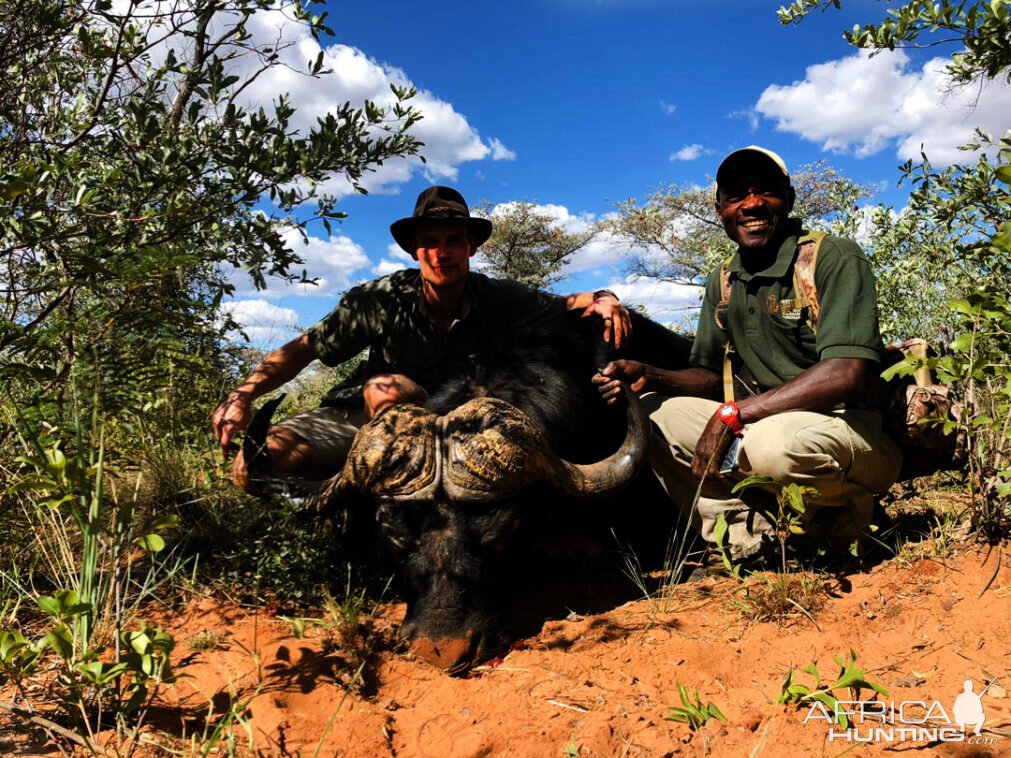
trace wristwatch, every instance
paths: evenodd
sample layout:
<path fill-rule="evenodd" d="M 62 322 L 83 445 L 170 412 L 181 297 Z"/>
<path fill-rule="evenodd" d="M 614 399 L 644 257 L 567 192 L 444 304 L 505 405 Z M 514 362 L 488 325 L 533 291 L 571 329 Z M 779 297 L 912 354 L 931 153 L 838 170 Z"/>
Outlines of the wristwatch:
<path fill-rule="evenodd" d="M 720 420 L 729 427 L 735 435 L 743 433 L 744 426 L 740 417 L 740 411 L 735 402 L 728 402 L 723 404 L 717 409 L 716 413 Z"/>

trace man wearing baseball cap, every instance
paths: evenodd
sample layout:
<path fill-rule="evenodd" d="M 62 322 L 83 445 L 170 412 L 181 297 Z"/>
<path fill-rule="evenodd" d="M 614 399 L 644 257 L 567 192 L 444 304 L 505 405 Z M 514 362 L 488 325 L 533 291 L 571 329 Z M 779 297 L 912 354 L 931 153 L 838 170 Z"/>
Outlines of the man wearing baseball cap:
<path fill-rule="evenodd" d="M 445 368 L 473 353 L 487 336 L 522 319 L 553 310 L 582 308 L 585 315 L 596 314 L 604 318 L 604 340 L 614 339 L 616 347 L 631 334 L 628 312 L 607 289 L 560 297 L 507 280 L 496 280 L 470 271 L 470 259 L 493 232 L 491 220 L 471 216 L 463 195 L 450 187 L 432 186 L 418 196 L 413 215 L 394 222 L 390 228 L 394 240 L 418 262 L 418 268 L 403 270 L 349 290 L 334 310 L 306 332 L 266 356 L 245 381 L 230 393 L 213 415 L 213 430 L 226 456 L 236 432 L 250 425 L 253 400 L 291 381 L 316 358 L 330 367 L 344 363 L 368 348 L 368 358 L 345 380 L 332 389 L 319 407 L 285 420 L 268 431 L 267 444 L 272 463 L 279 472 L 308 479 L 326 479 L 341 468 L 359 427 L 381 409 L 396 402 L 422 403 L 441 382 Z M 247 490 L 254 491 L 240 451 L 233 465 L 233 480 Z"/>
<path fill-rule="evenodd" d="M 651 464 L 669 492 L 712 546 L 718 518 L 725 517 L 730 550 L 736 560 L 757 556 L 776 532 L 765 512 L 771 504 L 761 491 L 730 492 L 734 484 L 752 475 L 815 488 L 821 495 L 808 501 L 804 520 L 807 534 L 843 548 L 871 522 L 874 493 L 884 492 L 898 477 L 902 452 L 882 430 L 882 415 L 864 405 L 870 388 L 880 371 L 883 348 L 878 326 L 874 278 L 868 260 L 854 241 L 826 235 L 817 247 L 811 246 L 802 220 L 790 217 L 796 197 L 785 162 L 771 150 L 751 145 L 730 153 L 718 166 L 715 211 L 737 250 L 729 263 L 715 269 L 708 278 L 689 369 L 671 372 L 628 361 L 614 361 L 596 380 L 606 398 L 617 394 L 617 380 L 630 381 L 634 390 L 654 393 L 643 398 L 657 431 L 651 451 Z M 794 270 L 796 259 L 817 249 L 817 267 L 812 267 L 818 311 L 814 330 L 805 293 L 795 291 Z M 692 505 L 700 479 L 703 483 L 698 503 Z"/>

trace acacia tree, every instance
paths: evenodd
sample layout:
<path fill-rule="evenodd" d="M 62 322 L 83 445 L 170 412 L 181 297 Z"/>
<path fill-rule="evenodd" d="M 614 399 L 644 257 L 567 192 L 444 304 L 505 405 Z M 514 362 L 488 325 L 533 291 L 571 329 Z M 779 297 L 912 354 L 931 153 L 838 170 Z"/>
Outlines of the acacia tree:
<path fill-rule="evenodd" d="M 634 198 L 618 203 L 618 215 L 607 223 L 608 229 L 621 238 L 631 241 L 640 250 L 629 257 L 629 268 L 634 275 L 682 284 L 697 284 L 721 261 L 733 253 L 735 247 L 726 235 L 714 209 L 716 187 L 714 182 L 705 187 L 668 185 L 660 187 L 641 202 Z M 815 228 L 849 236 L 854 235 L 859 220 L 858 201 L 871 195 L 869 189 L 853 182 L 823 161 L 801 166 L 791 175 L 797 198 L 794 214 Z"/>
<path fill-rule="evenodd" d="M 901 215 L 879 214 L 874 235 L 885 291 L 898 293 L 886 315 L 926 311 L 951 339 L 947 354 L 926 362 L 944 380 L 958 385 L 964 393 L 966 412 L 960 421 L 970 440 L 970 486 L 981 495 L 973 500 L 973 524 L 990 539 L 1003 539 L 1011 529 L 1011 324 L 1011 223 L 1011 131 L 998 138 L 980 132 L 967 149 L 979 152 L 975 162 L 936 170 L 925 153 L 919 163 L 908 162 L 900 168 L 913 187 L 909 206 Z M 954 86 L 994 79 L 1011 80 L 1011 1 L 965 2 L 910 0 L 891 10 L 881 23 L 859 26 L 843 35 L 854 46 L 876 50 L 954 44 L 947 69 Z M 782 23 L 797 23 L 815 9 L 841 8 L 841 0 L 800 0 L 778 11 Z M 902 286 L 912 295 L 899 304 Z M 900 370 L 911 371 L 917 366 L 911 364 Z"/>
<path fill-rule="evenodd" d="M 387 159 L 415 154 L 421 144 L 407 132 L 420 115 L 406 103 L 414 92 L 394 87 L 390 105 L 338 103 L 309 130 L 296 130 L 294 109 L 282 92 L 269 107 L 251 107 L 242 100 L 249 86 L 271 68 L 285 65 L 285 43 L 255 39 L 247 27 L 254 13 L 280 13 L 318 40 L 331 32 L 308 0 L 128 0 L 114 5 L 110 0 L 3 0 L 0 4 L 0 58 L 5 74 L 0 81 L 0 383 L 24 380 L 30 373 L 58 392 L 83 356 L 93 371 L 110 362 L 116 368 L 101 374 L 122 387 L 122 355 L 147 368 L 168 350 L 180 360 L 205 361 L 220 329 L 216 305 L 231 288 L 225 272 L 244 268 L 260 288 L 269 274 L 293 278 L 299 259 L 284 241 L 283 230 L 341 217 L 335 197 L 319 190 L 324 180 L 342 176 L 359 192 L 363 175 Z M 327 77 L 322 53 L 303 67 L 305 76 Z"/>
<path fill-rule="evenodd" d="M 888 10 L 884 19 L 878 24 L 858 25 L 842 34 L 848 43 L 856 47 L 875 50 L 903 48 L 933 47 L 944 44 L 955 44 L 961 47 L 952 53 L 947 69 L 955 83 L 968 83 L 979 78 L 1011 80 L 1011 4 L 1006 0 L 967 2 L 912 0 Z M 797 24 L 814 10 L 841 9 L 843 0 L 796 0 L 791 5 L 779 7 L 778 16 L 782 24 Z"/>
<path fill-rule="evenodd" d="M 593 227 L 578 233 L 567 232 L 557 217 L 541 209 L 537 204 L 525 201 L 495 206 L 486 201 L 480 201 L 475 210 L 476 215 L 494 220 L 493 234 L 480 248 L 483 261 L 482 269 L 493 275 L 522 282 L 544 289 L 564 278 L 562 272 L 572 255 L 591 240 L 595 232 Z"/>

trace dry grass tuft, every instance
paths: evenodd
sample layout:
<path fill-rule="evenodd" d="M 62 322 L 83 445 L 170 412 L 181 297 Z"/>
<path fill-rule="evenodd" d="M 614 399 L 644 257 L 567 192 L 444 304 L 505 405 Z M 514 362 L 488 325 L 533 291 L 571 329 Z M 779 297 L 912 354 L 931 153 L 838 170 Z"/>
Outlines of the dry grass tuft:
<path fill-rule="evenodd" d="M 730 604 L 742 617 L 757 622 L 781 621 L 803 616 L 814 622 L 814 614 L 824 605 L 827 592 L 824 577 L 808 572 L 782 574 L 754 574 L 745 581 L 736 595 L 730 599 Z"/>

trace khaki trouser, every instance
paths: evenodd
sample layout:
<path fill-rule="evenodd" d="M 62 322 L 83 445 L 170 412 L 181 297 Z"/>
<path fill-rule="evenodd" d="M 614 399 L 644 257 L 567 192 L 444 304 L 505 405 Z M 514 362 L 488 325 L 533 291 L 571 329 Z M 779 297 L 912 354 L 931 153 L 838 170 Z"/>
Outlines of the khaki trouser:
<path fill-rule="evenodd" d="M 345 407 L 319 407 L 302 412 L 280 422 L 276 426 L 292 430 L 301 437 L 312 444 L 312 456 L 306 465 L 314 470 L 327 472 L 331 475 L 338 473 L 342 468 L 359 429 L 369 420 L 365 408 Z"/>
<path fill-rule="evenodd" d="M 710 545 L 715 543 L 713 532 L 719 514 L 726 514 L 730 551 L 735 560 L 755 554 L 766 540 L 776 538 L 773 526 L 746 492 L 739 497 L 730 493 L 734 484 L 749 476 L 764 475 L 783 483 L 795 483 L 816 488 L 822 496 L 806 501 L 805 529 L 816 538 L 851 541 L 870 523 L 873 512 L 873 493 L 885 492 L 897 479 L 902 459 L 899 448 L 882 430 L 880 413 L 849 409 L 824 413 L 788 411 L 745 426 L 739 458 L 739 470 L 721 479 L 706 479 L 696 506 L 692 506 L 699 482 L 691 475 L 691 462 L 698 439 L 720 403 L 703 398 L 669 397 L 651 392 L 641 398 L 654 424 L 650 450 L 650 464 L 670 496 Z"/>

